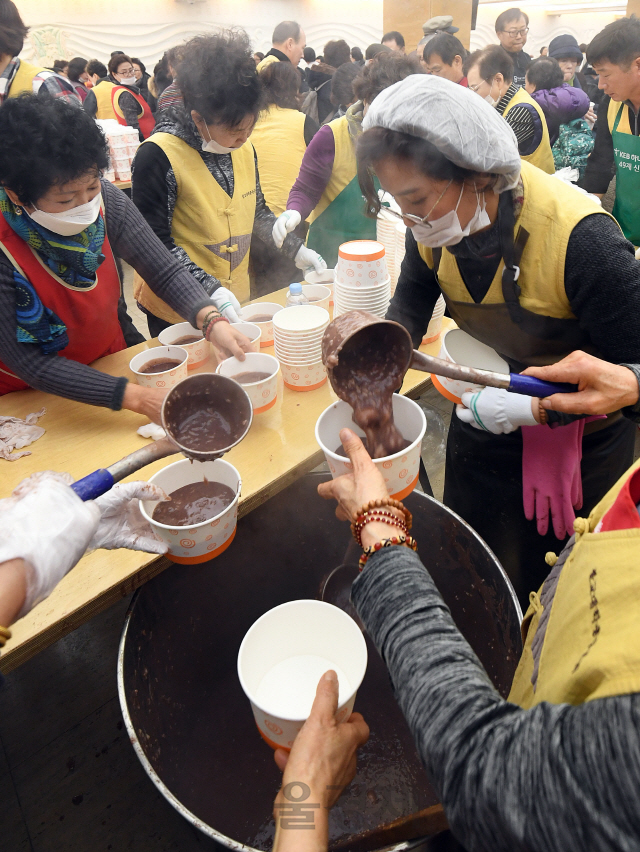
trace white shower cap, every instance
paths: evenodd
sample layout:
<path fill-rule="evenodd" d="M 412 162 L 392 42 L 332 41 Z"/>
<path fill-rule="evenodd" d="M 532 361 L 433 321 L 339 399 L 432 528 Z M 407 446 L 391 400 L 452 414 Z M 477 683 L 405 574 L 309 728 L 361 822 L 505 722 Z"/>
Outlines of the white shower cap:
<path fill-rule="evenodd" d="M 500 175 L 493 191 L 500 193 L 516 186 L 519 177 L 521 164 L 517 141 L 514 132 L 501 115 L 482 98 L 467 88 L 437 76 L 414 74 L 382 91 L 371 104 L 362 124 L 365 131 L 374 127 L 383 127 L 428 140 L 449 160 L 458 166 L 471 170 Z"/>

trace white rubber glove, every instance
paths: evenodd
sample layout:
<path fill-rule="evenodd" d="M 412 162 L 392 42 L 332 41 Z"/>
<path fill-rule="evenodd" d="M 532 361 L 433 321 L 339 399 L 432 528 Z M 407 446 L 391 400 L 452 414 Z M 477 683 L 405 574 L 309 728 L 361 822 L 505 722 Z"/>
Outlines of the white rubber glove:
<path fill-rule="evenodd" d="M 162 555 L 168 551 L 168 545 L 156 537 L 148 521 L 144 519 L 138 504 L 138 500 L 157 500 L 164 501 L 170 499 L 161 487 L 145 482 L 137 481 L 115 485 L 111 490 L 94 501 L 101 513 L 100 521 L 88 547 L 92 549 L 112 549 L 123 548 L 154 553 Z"/>
<path fill-rule="evenodd" d="M 298 251 L 294 260 L 296 267 L 304 271 L 310 268 L 312 268 L 319 273 L 327 269 L 327 265 L 323 258 L 317 253 L 303 244 Z"/>
<path fill-rule="evenodd" d="M 11 559 L 22 558 L 28 565 L 26 599 L 18 618 L 25 615 L 37 604 L 46 598 L 60 581 L 83 555 L 99 523 L 100 509 L 95 503 L 82 501 L 69 486 L 74 480 L 69 475 L 47 471 L 34 474 L 19 484 L 11 497 L 0 501 L 0 563 Z"/>
<path fill-rule="evenodd" d="M 272 230 L 272 238 L 277 248 L 281 248 L 286 237 L 290 233 L 301 223 L 301 216 L 299 212 L 294 210 L 285 210 L 277 219 Z"/>
<path fill-rule="evenodd" d="M 480 430 L 488 431 L 494 434 L 506 434 L 514 431 L 524 425 L 538 425 L 532 413 L 532 397 L 513 393 L 497 388 L 487 387 L 476 393 L 467 392 L 462 395 L 462 405 L 457 405 L 456 412 L 458 418 Z"/>
<path fill-rule="evenodd" d="M 220 312 L 225 317 L 232 323 L 236 323 L 240 322 L 239 313 L 241 310 L 241 305 L 233 293 L 225 287 L 219 287 L 212 293 L 211 298 L 215 306 Z"/>

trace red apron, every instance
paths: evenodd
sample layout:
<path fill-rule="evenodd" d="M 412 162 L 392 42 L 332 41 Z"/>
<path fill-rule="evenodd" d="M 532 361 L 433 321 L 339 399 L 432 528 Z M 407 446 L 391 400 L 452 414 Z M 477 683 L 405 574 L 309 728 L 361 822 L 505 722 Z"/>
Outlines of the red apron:
<path fill-rule="evenodd" d="M 106 234 L 102 250 L 106 258 L 99 267 L 95 284 L 89 289 L 77 289 L 68 285 L 46 267 L 37 254 L 13 230 L 0 213 L 0 248 L 18 271 L 33 285 L 44 305 L 55 313 L 66 324 L 69 344 L 56 355 L 87 365 L 103 356 L 114 353 L 126 348 L 124 337 L 118 320 L 117 307 L 120 294 L 120 282 L 112 251 Z M 0 395 L 30 387 L 0 361 Z"/>
<path fill-rule="evenodd" d="M 145 140 L 150 136 L 155 126 L 155 120 L 149 106 L 143 97 L 133 92 L 130 88 L 122 86 L 115 86 L 112 90 L 111 95 L 113 108 L 120 124 L 127 127 L 127 121 L 121 113 L 118 102 L 120 93 L 124 91 L 128 92 L 140 105 L 141 111 L 138 115 L 138 121 L 141 132 Z"/>

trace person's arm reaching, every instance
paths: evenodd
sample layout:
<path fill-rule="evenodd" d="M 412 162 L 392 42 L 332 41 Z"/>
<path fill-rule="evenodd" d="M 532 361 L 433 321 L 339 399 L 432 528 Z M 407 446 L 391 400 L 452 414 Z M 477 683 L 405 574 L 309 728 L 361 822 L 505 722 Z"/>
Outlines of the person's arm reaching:
<path fill-rule="evenodd" d="M 435 275 L 420 256 L 417 244 L 409 227 L 406 236 L 406 251 L 395 292 L 385 318 L 401 323 L 410 333 L 415 347 L 419 347 L 432 315 L 436 302 L 441 294 Z"/>
<path fill-rule="evenodd" d="M 354 713 L 341 723 L 336 720 L 338 704 L 338 680 L 335 672 L 330 670 L 320 678 L 310 716 L 295 739 L 290 753 L 280 748 L 274 752 L 275 761 L 283 773 L 282 785 L 274 804 L 274 816 L 276 831 L 273 852 L 326 852 L 328 845 L 328 815 L 330 809 L 353 778 L 356 771 L 356 750 L 368 740 L 369 729 L 360 713 Z M 313 827 L 291 825 L 286 816 L 294 801 L 306 793 L 304 802 L 313 814 Z"/>
<path fill-rule="evenodd" d="M 160 554 L 166 553 L 167 545 L 155 537 L 154 531 L 139 511 L 139 499 L 168 500 L 166 493 L 158 486 L 144 482 L 129 482 L 116 485 L 106 494 L 93 501 L 83 502 L 70 487 L 73 480 L 69 475 L 46 471 L 33 474 L 18 485 L 10 498 L 0 500 L 0 626 L 6 627 L 28 612 L 48 595 L 88 549 L 113 549 L 122 547 Z"/>
<path fill-rule="evenodd" d="M 332 129 L 328 126 L 323 126 L 317 132 L 309 144 L 304 155 L 298 176 L 290 192 L 287 204 L 287 209 L 297 211 L 304 222 L 319 202 L 331 176 L 335 154 L 335 141 Z"/>
<path fill-rule="evenodd" d="M 277 218 L 267 205 L 266 200 L 262 191 L 260 181 L 258 160 L 256 155 L 255 169 L 256 173 L 256 193 L 255 197 L 256 205 L 253 233 L 261 239 L 265 244 L 270 245 L 273 240 L 272 234 Z M 281 254 L 294 260 L 304 241 L 291 232 L 286 236 L 279 250 Z"/>
<path fill-rule="evenodd" d="M 611 413 L 620 409 L 633 420 L 640 423 L 640 413 L 637 409 L 639 398 L 640 364 L 616 365 L 596 358 L 582 351 L 576 351 L 560 361 L 550 366 L 528 368 L 524 373 L 547 381 L 562 382 L 578 385 L 578 392 L 555 394 L 541 400 L 542 408 L 576 414 L 599 415 Z"/>
<path fill-rule="evenodd" d="M 640 696 L 627 695 L 595 700 L 580 706 L 542 704 L 526 711 L 500 697 L 471 647 L 460 634 L 428 571 L 430 554 L 425 553 L 425 564 L 410 549 L 395 546 L 383 549 L 371 556 L 352 588 L 352 600 L 388 668 L 398 700 L 414 736 L 424 767 L 442 802 L 452 831 L 470 852 L 565 852 L 570 849 L 610 852 L 633 848 L 640 830 L 636 799 L 640 750 Z M 380 495 L 385 483 L 357 437 L 347 429 L 340 434 L 354 472 L 318 486 L 321 496 L 339 499 L 338 517 L 352 517 L 356 508 Z M 364 535 L 374 524 L 363 528 L 363 543 L 371 543 Z M 384 537 L 394 534 L 386 527 Z"/>

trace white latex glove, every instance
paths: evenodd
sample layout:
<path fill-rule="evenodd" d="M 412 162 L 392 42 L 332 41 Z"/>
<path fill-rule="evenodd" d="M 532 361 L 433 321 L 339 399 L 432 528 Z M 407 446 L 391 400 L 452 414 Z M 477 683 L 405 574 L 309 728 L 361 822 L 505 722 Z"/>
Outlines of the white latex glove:
<path fill-rule="evenodd" d="M 225 317 L 232 323 L 236 323 L 240 322 L 239 313 L 241 309 L 241 305 L 233 293 L 225 287 L 219 287 L 212 293 L 211 298 L 215 306 L 220 312 Z"/>
<path fill-rule="evenodd" d="M 318 274 L 327 268 L 327 265 L 323 258 L 317 253 L 303 244 L 298 251 L 294 260 L 296 267 L 304 271 L 312 267 Z"/>
<path fill-rule="evenodd" d="M 301 216 L 299 212 L 294 210 L 285 210 L 277 219 L 272 230 L 272 238 L 277 248 L 281 248 L 286 237 L 290 233 L 301 223 Z"/>
<path fill-rule="evenodd" d="M 37 604 L 46 598 L 60 581 L 83 555 L 99 523 L 101 509 L 92 502 L 83 502 L 68 486 L 74 481 L 69 475 L 46 471 L 34 474 L 19 484 L 11 497 L 0 501 L 0 562 L 21 557 L 28 565 L 26 599 L 18 618 L 25 615 Z"/>
<path fill-rule="evenodd" d="M 101 513 L 100 521 L 89 545 L 91 549 L 103 548 L 108 549 L 124 548 L 159 554 L 167 553 L 168 545 L 156 537 L 148 521 L 144 519 L 138 504 L 138 500 L 157 500 L 164 501 L 170 499 L 161 487 L 145 482 L 137 481 L 115 485 L 111 490 L 94 501 Z"/>
<path fill-rule="evenodd" d="M 514 431 L 524 425 L 538 425 L 532 413 L 532 397 L 513 393 L 497 388 L 487 387 L 476 393 L 467 392 L 462 395 L 462 405 L 457 405 L 456 412 L 458 418 L 480 430 L 488 431 L 494 434 L 506 434 Z"/>

